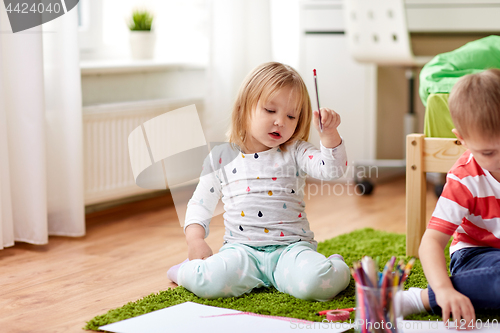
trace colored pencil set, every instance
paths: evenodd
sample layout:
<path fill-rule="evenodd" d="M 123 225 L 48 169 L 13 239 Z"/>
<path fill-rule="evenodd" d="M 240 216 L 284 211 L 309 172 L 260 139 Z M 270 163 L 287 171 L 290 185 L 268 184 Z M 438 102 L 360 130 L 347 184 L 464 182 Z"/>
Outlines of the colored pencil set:
<path fill-rule="evenodd" d="M 356 315 L 357 331 L 364 333 L 379 333 L 377 332 L 391 333 L 398 332 L 396 320 L 401 312 L 400 304 L 396 304 L 396 293 L 401 290 L 404 283 L 408 276 L 415 261 L 413 257 L 406 265 L 402 259 L 396 266 L 396 257 L 393 256 L 386 264 L 382 272 L 379 271 L 378 261 L 373 260 L 371 257 L 365 256 L 359 261 L 353 263 L 353 268 L 351 268 L 351 273 L 356 283 Z"/>

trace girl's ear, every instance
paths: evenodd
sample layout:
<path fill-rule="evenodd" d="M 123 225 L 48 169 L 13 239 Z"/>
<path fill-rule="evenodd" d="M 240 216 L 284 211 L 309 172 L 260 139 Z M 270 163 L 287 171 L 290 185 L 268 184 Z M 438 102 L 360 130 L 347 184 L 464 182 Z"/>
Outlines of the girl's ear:
<path fill-rule="evenodd" d="M 467 146 L 463 138 L 460 133 L 459 133 L 457 129 L 453 128 L 455 129 L 452 129 L 453 134 L 455 134 L 457 138 L 463 146 L 467 148 Z"/>

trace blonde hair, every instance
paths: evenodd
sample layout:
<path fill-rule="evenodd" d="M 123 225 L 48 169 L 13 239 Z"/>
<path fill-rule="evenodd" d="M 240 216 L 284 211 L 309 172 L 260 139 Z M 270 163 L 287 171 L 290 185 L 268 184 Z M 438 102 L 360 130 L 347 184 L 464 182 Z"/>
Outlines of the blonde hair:
<path fill-rule="evenodd" d="M 500 69 L 490 69 L 483 72 L 464 76 L 455 84 L 450 94 L 449 101 L 449 107 L 453 122 L 460 135 L 464 138 L 468 138 L 472 135 L 480 135 L 486 138 L 498 138 L 500 135 Z"/>
<path fill-rule="evenodd" d="M 287 87 L 291 87 L 291 94 L 295 99 L 296 111 L 298 115 L 298 121 L 295 131 L 288 141 L 279 146 L 282 150 L 286 151 L 286 146 L 298 139 L 306 141 L 309 136 L 311 117 L 312 119 L 312 108 L 307 89 L 301 77 L 292 67 L 276 62 L 269 62 L 261 65 L 256 68 L 246 77 L 241 86 L 233 108 L 231 126 L 228 132 L 229 142 L 234 144 L 245 150 L 245 143 L 247 139 L 249 124 L 252 112 L 256 107 L 259 101 L 265 103 L 275 95 L 281 89 Z"/>

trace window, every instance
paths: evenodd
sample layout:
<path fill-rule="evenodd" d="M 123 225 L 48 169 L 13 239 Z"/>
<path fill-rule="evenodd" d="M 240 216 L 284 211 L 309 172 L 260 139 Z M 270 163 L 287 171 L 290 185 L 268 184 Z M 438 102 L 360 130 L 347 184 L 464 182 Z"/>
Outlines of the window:
<path fill-rule="evenodd" d="M 78 16 L 79 36 L 79 42 L 81 51 L 89 52 L 96 51 L 100 48 L 102 39 L 102 10 L 101 1 L 97 0 L 80 0 L 76 8 Z"/>
<path fill-rule="evenodd" d="M 181 1 L 171 0 L 81 0 L 79 8 L 81 15 L 80 35 L 82 58 L 103 59 L 128 59 L 130 54 L 129 45 L 129 34 L 127 22 L 134 8 L 153 10 L 155 17 L 153 24 L 153 28 L 156 35 L 156 45 L 155 58 L 166 61 L 179 62 L 206 62 L 208 58 L 208 33 L 209 29 L 208 24 L 209 1 L 203 0 L 185 0 Z"/>

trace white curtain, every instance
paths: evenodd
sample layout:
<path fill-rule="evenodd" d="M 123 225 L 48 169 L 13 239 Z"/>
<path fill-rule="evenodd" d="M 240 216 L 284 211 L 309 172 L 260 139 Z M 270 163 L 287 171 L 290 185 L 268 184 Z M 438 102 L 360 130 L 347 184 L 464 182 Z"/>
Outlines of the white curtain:
<path fill-rule="evenodd" d="M 70 236 L 78 237 L 85 235 L 83 183 L 82 122 L 77 16 L 76 9 L 48 23 L 22 32 L 12 34 L 4 6 L 0 5 L 0 99 L 0 249 L 12 245 L 17 241 L 35 244 L 47 244 L 49 235 Z"/>
<path fill-rule="evenodd" d="M 272 60 L 270 0 L 212 0 L 210 4 L 210 48 L 208 76 L 207 110 L 203 119 L 205 134 L 208 142 L 217 142 L 226 141 L 226 134 L 230 121 L 232 106 L 242 81 L 251 70 L 258 65 Z"/>

